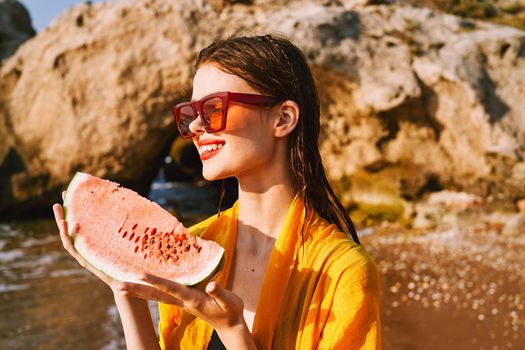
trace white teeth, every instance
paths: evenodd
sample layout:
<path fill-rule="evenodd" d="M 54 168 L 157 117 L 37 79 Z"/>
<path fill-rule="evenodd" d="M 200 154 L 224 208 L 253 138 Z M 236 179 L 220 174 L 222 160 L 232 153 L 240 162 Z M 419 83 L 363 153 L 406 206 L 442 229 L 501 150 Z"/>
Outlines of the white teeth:
<path fill-rule="evenodd" d="M 201 154 L 205 152 L 216 151 L 214 150 L 221 149 L 223 146 L 223 144 L 208 144 L 200 147 L 200 152 Z"/>

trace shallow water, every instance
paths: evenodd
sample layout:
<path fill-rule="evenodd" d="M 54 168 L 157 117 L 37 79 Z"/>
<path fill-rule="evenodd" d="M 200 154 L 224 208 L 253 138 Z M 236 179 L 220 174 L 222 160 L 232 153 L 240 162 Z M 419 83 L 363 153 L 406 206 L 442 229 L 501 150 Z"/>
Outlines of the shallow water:
<path fill-rule="evenodd" d="M 50 220 L 41 220 L 31 222 L 0 225 L 0 259 L 1 263 L 0 278 L 0 305 L 2 317 L 0 323 L 0 349 L 43 349 L 62 348 L 113 349 L 119 348 L 118 340 L 121 336 L 121 328 L 112 307 L 112 297 L 108 289 L 75 263 L 62 248 L 54 222 Z"/>
<path fill-rule="evenodd" d="M 393 226 L 362 229 L 362 239 L 365 246 L 377 263 L 382 279 L 382 325 L 384 349 L 447 349 L 525 349 L 525 261 L 523 253 L 525 246 L 525 236 L 505 237 L 489 228 L 454 229 L 416 234 Z M 77 264 L 63 249 L 53 219 L 0 224 L 0 344 L 0 349 L 124 349 L 123 332 L 110 289 Z M 215 212 L 217 200 L 217 189 L 206 185 L 197 187 L 185 184 L 167 183 L 159 180 L 152 187 L 150 197 L 177 215 L 188 226 Z M 156 305 L 152 302 L 150 306 L 154 320 L 158 318 Z"/>

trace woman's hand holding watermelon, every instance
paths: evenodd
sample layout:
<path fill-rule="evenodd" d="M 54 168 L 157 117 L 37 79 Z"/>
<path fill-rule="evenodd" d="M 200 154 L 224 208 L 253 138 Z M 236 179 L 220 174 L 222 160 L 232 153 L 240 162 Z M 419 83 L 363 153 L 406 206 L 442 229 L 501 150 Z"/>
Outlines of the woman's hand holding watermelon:
<path fill-rule="evenodd" d="M 91 272 L 109 286 L 115 295 L 118 304 L 118 298 L 123 298 L 153 300 L 160 302 L 179 306 L 210 324 L 217 332 L 224 344 L 229 344 L 236 348 L 238 344 L 251 344 L 246 348 L 256 348 L 243 316 L 244 303 L 240 297 L 232 292 L 225 289 L 217 282 L 209 282 L 204 291 L 183 285 L 173 281 L 146 274 L 140 279 L 150 285 L 115 280 L 92 266 L 75 250 L 68 232 L 68 224 L 64 217 L 63 207 L 59 204 L 54 204 L 53 209 L 57 225 L 59 229 L 62 243 L 67 252 L 84 268 Z"/>
<path fill-rule="evenodd" d="M 243 316 L 244 303 L 240 297 L 234 293 L 224 288 L 218 283 L 214 281 L 208 283 L 204 291 L 197 288 L 186 286 L 176 282 L 148 274 L 144 274 L 141 279 L 153 287 L 131 283 L 124 283 L 122 292 L 126 295 L 178 305 L 187 311 L 209 323 L 220 334 L 221 331 L 226 331 L 232 328 L 245 326 L 245 322 Z"/>
<path fill-rule="evenodd" d="M 127 284 L 127 283 L 116 280 L 108 276 L 95 268 L 86 261 L 75 249 L 68 232 L 68 224 L 64 217 L 63 206 L 57 203 L 53 205 L 53 210 L 63 246 L 70 255 L 74 257 L 81 266 L 91 272 L 109 286 L 113 292 L 117 306 L 121 315 L 126 341 L 129 348 L 140 349 L 159 349 L 159 345 L 146 301 L 134 298 L 127 298 L 120 293 Z M 65 197 L 65 191 L 62 196 Z"/>

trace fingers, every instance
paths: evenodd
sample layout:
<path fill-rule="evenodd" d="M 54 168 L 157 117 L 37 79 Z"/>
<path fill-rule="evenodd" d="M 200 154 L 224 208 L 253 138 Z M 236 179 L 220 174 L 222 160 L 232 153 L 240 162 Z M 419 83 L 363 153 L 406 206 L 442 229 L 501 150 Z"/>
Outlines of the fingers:
<path fill-rule="evenodd" d="M 206 293 L 212 297 L 217 303 L 221 309 L 225 310 L 227 307 L 224 302 L 223 300 L 225 296 L 224 295 L 224 291 L 221 285 L 216 282 L 214 281 L 207 284 L 205 289 Z"/>
<path fill-rule="evenodd" d="M 53 210 L 56 222 L 59 229 L 61 240 L 64 247 L 67 250 L 71 253 L 71 251 L 73 248 L 68 232 L 68 227 L 67 222 L 63 217 L 63 209 L 61 205 L 59 204 L 54 204 L 53 206 Z"/>
<path fill-rule="evenodd" d="M 68 225 L 67 221 L 62 218 L 61 218 L 55 214 L 55 216 L 59 230 L 61 240 L 63 245 L 65 249 L 71 252 L 71 250 L 73 247 L 70 236 L 69 237 L 68 230 Z"/>
<path fill-rule="evenodd" d="M 204 292 L 196 288 L 192 288 L 169 280 L 148 274 L 144 274 L 140 279 L 145 282 L 149 283 L 157 292 L 149 292 L 140 287 L 131 292 L 139 294 L 138 290 L 143 290 L 139 293 L 150 299 L 160 300 L 164 302 L 172 303 L 181 307 L 190 313 L 204 320 L 215 328 L 228 327 L 232 325 L 244 323 L 243 312 L 243 302 L 241 298 L 232 292 L 225 289 L 217 282 L 210 282 L 206 287 Z"/>
<path fill-rule="evenodd" d="M 165 292 L 171 294 L 180 299 L 184 300 L 192 297 L 192 290 L 185 286 L 176 282 L 172 281 L 146 273 L 139 279 L 152 285 Z"/>
<path fill-rule="evenodd" d="M 176 305 L 182 307 L 182 302 L 172 295 L 160 290 L 155 287 L 150 286 L 142 284 L 129 282 L 119 282 L 115 289 L 122 295 L 130 297 L 135 297 L 148 300 L 152 300 L 163 303 Z"/>
<path fill-rule="evenodd" d="M 221 309 L 226 311 L 234 308 L 243 308 L 242 304 L 242 300 L 235 295 L 229 291 L 225 289 L 216 281 L 211 281 L 213 282 L 208 283 L 205 289 L 206 293 L 214 299 Z"/>
<path fill-rule="evenodd" d="M 53 204 L 53 210 L 55 217 L 56 222 L 59 229 L 60 237 L 63 245 L 66 250 L 72 255 L 76 258 L 76 252 L 71 241 L 71 239 L 68 233 L 68 225 L 67 221 L 63 217 L 63 207 L 59 204 Z"/>
<path fill-rule="evenodd" d="M 55 219 L 57 223 L 58 224 L 60 220 L 63 220 L 63 209 L 61 205 L 57 203 L 56 202 L 53 206 L 53 211 L 55 218 Z"/>
<path fill-rule="evenodd" d="M 180 306 L 188 310 L 193 310 L 193 313 L 200 313 L 207 302 L 207 297 L 205 293 L 197 289 L 186 286 L 176 282 L 172 281 L 146 273 L 140 277 L 140 280 L 145 282 L 165 293 L 170 295 L 180 301 Z"/>

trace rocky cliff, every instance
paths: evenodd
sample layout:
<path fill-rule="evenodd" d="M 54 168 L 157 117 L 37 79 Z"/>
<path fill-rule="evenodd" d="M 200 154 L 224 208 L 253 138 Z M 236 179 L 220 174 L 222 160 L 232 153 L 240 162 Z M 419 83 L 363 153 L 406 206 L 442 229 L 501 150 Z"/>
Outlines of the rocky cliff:
<path fill-rule="evenodd" d="M 489 201 L 511 204 L 525 195 L 525 33 L 519 30 L 440 13 L 427 8 L 366 1 L 216 1 L 173 1 L 134 0 L 91 5 L 79 5 L 56 20 L 51 27 L 27 42 L 0 69 L 0 132 L 10 137 L 9 147 L 0 148 L 1 212 L 7 215 L 30 208 L 45 208 L 59 193 L 77 169 L 116 180 L 145 192 L 176 134 L 169 107 L 174 103 L 189 96 L 191 90 L 192 62 L 197 52 L 215 39 L 238 33 L 254 34 L 272 32 L 284 34 L 304 50 L 310 60 L 319 84 L 322 101 L 322 152 L 329 175 L 347 207 L 382 211 L 382 203 L 390 203 L 386 210 L 394 219 L 413 215 L 406 201 L 421 199 L 427 192 L 445 188 L 472 192 Z"/>

